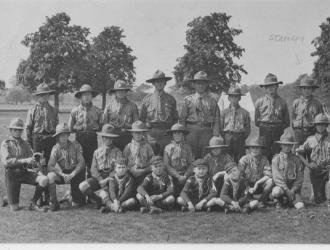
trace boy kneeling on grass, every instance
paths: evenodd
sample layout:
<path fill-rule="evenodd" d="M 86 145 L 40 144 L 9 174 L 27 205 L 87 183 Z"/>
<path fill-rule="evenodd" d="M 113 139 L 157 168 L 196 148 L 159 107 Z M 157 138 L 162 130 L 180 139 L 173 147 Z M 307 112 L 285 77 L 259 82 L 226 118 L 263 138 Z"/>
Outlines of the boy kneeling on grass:
<path fill-rule="evenodd" d="M 109 190 L 110 198 L 108 195 L 105 201 L 105 206 L 101 210 L 102 213 L 104 213 L 112 211 L 117 213 L 121 213 L 134 208 L 137 203 L 136 199 L 134 197 L 136 193 L 135 188 L 135 184 L 134 179 L 129 175 L 128 171 L 125 158 L 118 158 L 115 164 L 115 169 L 113 174 L 109 178 Z M 102 192 L 106 192 L 104 189 Z"/>
<path fill-rule="evenodd" d="M 275 187 L 273 188 L 271 196 L 273 197 L 277 208 L 280 208 L 280 206 L 285 204 L 284 199 L 286 198 L 289 206 L 293 205 L 296 209 L 300 209 L 304 208 L 304 204 L 301 197 L 301 191 L 304 178 L 304 167 L 303 162 L 297 156 L 292 153 L 293 146 L 298 142 L 294 142 L 293 136 L 287 131 L 281 136 L 280 141 L 276 141 L 281 147 L 281 152 L 273 157 L 272 164 L 272 169 L 273 179 L 275 183 Z"/>
<path fill-rule="evenodd" d="M 148 211 L 152 214 L 160 213 L 163 211 L 162 209 L 172 210 L 175 202 L 175 199 L 173 195 L 174 189 L 172 179 L 165 171 L 165 166 L 163 162 L 163 157 L 159 156 L 153 156 L 150 162 L 152 169 L 152 173 L 145 177 L 142 183 L 137 190 L 137 198 L 141 206 L 140 209 L 141 213 L 144 213 Z"/>
<path fill-rule="evenodd" d="M 253 199 L 252 195 L 249 191 L 248 185 L 246 181 L 242 176 L 242 173 L 239 168 L 237 164 L 233 162 L 226 164 L 226 171 L 228 175 L 223 185 L 220 196 L 219 198 L 213 198 L 208 204 L 209 206 L 213 205 L 217 205 L 221 207 L 225 210 L 225 213 L 231 212 L 244 213 L 248 213 L 258 208 L 258 201 Z"/>
<path fill-rule="evenodd" d="M 177 199 L 178 204 L 181 205 L 182 212 L 187 211 L 192 212 L 206 210 L 208 201 L 213 198 L 216 194 L 216 190 L 211 177 L 208 174 L 208 163 L 203 159 L 198 159 L 193 162 L 194 171 L 194 175 L 188 178 L 184 187 L 181 192 L 180 196 Z"/>

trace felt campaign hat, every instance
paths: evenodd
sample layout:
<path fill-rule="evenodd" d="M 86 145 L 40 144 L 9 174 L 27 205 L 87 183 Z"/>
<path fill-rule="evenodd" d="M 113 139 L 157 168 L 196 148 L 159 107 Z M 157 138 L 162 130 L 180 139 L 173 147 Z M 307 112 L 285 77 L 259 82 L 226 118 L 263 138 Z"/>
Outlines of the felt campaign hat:
<path fill-rule="evenodd" d="M 156 165 L 160 163 L 163 163 L 163 157 L 161 156 L 153 156 L 150 161 L 150 165 Z"/>
<path fill-rule="evenodd" d="M 228 146 L 229 145 L 225 144 L 224 139 L 220 136 L 213 136 L 209 141 L 209 146 L 204 147 L 207 149 L 222 148 L 227 148 Z"/>
<path fill-rule="evenodd" d="M 168 81 L 172 79 L 172 77 L 169 77 L 165 75 L 165 73 L 160 70 L 157 70 L 150 79 L 146 80 L 146 82 L 151 83 L 156 82 L 154 81 L 163 80 Z"/>
<path fill-rule="evenodd" d="M 247 142 L 245 147 L 257 147 L 264 148 L 265 146 L 265 145 L 263 141 L 260 137 L 254 137 L 252 138 Z"/>
<path fill-rule="evenodd" d="M 136 121 L 132 124 L 132 128 L 130 129 L 128 129 L 128 131 L 133 132 L 147 132 L 148 130 L 148 129 L 145 123 L 141 121 Z"/>
<path fill-rule="evenodd" d="M 48 85 L 49 84 L 43 83 L 42 83 L 38 85 L 36 90 L 37 91 L 32 94 L 35 96 L 46 94 L 50 94 L 49 95 L 55 94 L 56 91 L 55 90 L 51 90 Z"/>
<path fill-rule="evenodd" d="M 329 119 L 325 114 L 321 113 L 315 116 L 313 124 L 328 124 L 330 123 Z"/>
<path fill-rule="evenodd" d="M 131 89 L 130 85 L 124 81 L 122 80 L 117 80 L 114 85 L 113 89 L 112 89 L 108 92 L 113 93 L 116 91 L 122 91 L 122 90 L 126 91 L 130 91 Z"/>
<path fill-rule="evenodd" d="M 87 84 L 82 85 L 81 88 L 73 95 L 77 98 L 80 98 L 83 93 L 90 92 L 94 98 L 95 97 L 98 95 L 98 92 L 94 90 L 93 90 L 91 86 Z"/>
<path fill-rule="evenodd" d="M 208 168 L 209 167 L 208 162 L 204 159 L 199 159 L 195 160 L 192 164 L 194 168 L 197 167 L 204 167 Z"/>
<path fill-rule="evenodd" d="M 211 82 L 213 80 L 208 79 L 207 73 L 203 71 L 201 71 L 197 72 L 194 76 L 193 79 L 189 80 L 188 81 L 192 83 L 197 82 L 202 82 L 207 84 Z"/>
<path fill-rule="evenodd" d="M 70 134 L 71 132 L 67 123 L 61 123 L 56 126 L 56 131 L 54 135 L 51 137 L 56 137 L 61 134 L 66 133 Z"/>
<path fill-rule="evenodd" d="M 106 137 L 115 138 L 120 136 L 114 133 L 115 129 L 111 124 L 104 124 L 100 133 L 99 131 L 97 134 L 103 137 Z"/>
<path fill-rule="evenodd" d="M 183 125 L 179 123 L 175 123 L 177 124 L 172 125 L 171 129 L 166 133 L 171 134 L 175 132 L 181 132 L 185 134 L 185 135 L 189 134 L 189 132 L 184 125 Z"/>
<path fill-rule="evenodd" d="M 24 123 L 22 119 L 18 118 L 13 118 L 10 122 L 8 128 L 11 129 L 17 129 L 24 130 Z"/>
<path fill-rule="evenodd" d="M 275 141 L 275 143 L 287 145 L 293 145 L 299 143 L 297 142 L 296 142 L 293 135 L 288 130 L 284 132 L 280 138 L 280 141 Z"/>
<path fill-rule="evenodd" d="M 302 78 L 299 85 L 296 87 L 301 88 L 311 88 L 315 89 L 320 87 L 319 86 L 315 84 L 314 80 L 313 79 L 313 78 L 306 76 Z"/>
<path fill-rule="evenodd" d="M 242 93 L 240 88 L 237 86 L 234 86 L 230 87 L 227 93 L 228 96 L 232 96 L 230 95 L 237 96 L 242 96 L 246 95 Z"/>
<path fill-rule="evenodd" d="M 275 85 L 282 84 L 284 83 L 282 81 L 278 81 L 277 76 L 271 73 L 268 73 L 264 80 L 264 83 L 258 85 L 262 87 L 265 86 Z"/>

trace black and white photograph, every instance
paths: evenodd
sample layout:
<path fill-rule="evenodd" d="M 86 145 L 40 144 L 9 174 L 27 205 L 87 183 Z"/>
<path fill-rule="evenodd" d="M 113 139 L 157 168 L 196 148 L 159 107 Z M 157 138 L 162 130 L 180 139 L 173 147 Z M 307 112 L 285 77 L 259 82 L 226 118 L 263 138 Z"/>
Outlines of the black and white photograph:
<path fill-rule="evenodd" d="M 25 243 L 61 243 L 64 248 L 73 243 L 116 243 L 153 243 L 157 247 L 184 243 L 185 248 L 200 243 L 233 244 L 251 247 L 256 244 L 330 244 L 330 2 L 325 0 L 56 0 L 0 0 L 0 125 L 0 244 Z M 139 247 L 130 244 L 125 249 Z"/>

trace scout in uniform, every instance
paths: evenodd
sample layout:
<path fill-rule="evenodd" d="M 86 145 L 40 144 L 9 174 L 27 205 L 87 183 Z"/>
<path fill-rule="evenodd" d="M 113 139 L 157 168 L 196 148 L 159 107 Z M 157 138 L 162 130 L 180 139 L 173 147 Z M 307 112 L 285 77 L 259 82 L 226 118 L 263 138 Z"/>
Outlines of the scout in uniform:
<path fill-rule="evenodd" d="M 265 78 L 264 83 L 259 85 L 263 88 L 265 88 L 265 95 L 257 100 L 255 104 L 255 123 L 258 128 L 259 126 L 259 133 L 260 137 L 264 140 L 266 153 L 269 161 L 271 161 L 274 154 L 279 152 L 279 146 L 273 142 L 278 141 L 280 137 L 283 133 L 285 128 L 289 127 L 290 123 L 290 119 L 287 104 L 285 100 L 279 96 L 277 92 L 279 84 L 282 84 L 283 82 L 277 80 L 276 76 L 272 74 L 268 74 Z"/>
<path fill-rule="evenodd" d="M 170 143 L 171 139 L 167 132 L 171 127 L 175 123 L 178 121 L 178 113 L 175 98 L 171 95 L 165 92 L 164 89 L 166 82 L 173 78 L 171 77 L 167 77 L 162 71 L 158 70 L 154 73 L 151 79 L 145 80 L 149 83 L 152 83 L 155 88 L 155 92 L 146 96 L 143 100 L 142 105 L 140 112 L 140 120 L 146 123 L 147 127 L 150 129 L 149 134 L 151 138 L 150 142 L 156 140 L 152 144 L 156 155 L 163 155 L 163 152 L 166 145 Z M 156 148 L 158 143 L 159 149 Z"/>
<path fill-rule="evenodd" d="M 91 85 L 86 84 L 81 87 L 79 91 L 75 93 L 75 97 L 80 99 L 81 103 L 80 105 L 71 110 L 71 114 L 69 120 L 69 125 L 70 131 L 76 133 L 76 141 L 82 146 L 83 154 L 86 163 L 87 175 L 88 179 L 91 175 L 90 170 L 92 162 L 93 153 L 98 147 L 97 135 L 96 132 L 101 130 L 102 124 L 102 111 L 98 107 L 94 106 L 91 99 L 99 94 L 96 91 L 92 90 Z"/>
<path fill-rule="evenodd" d="M 218 193 L 220 193 L 223 185 L 226 173 L 225 168 L 225 167 L 228 163 L 233 162 L 233 159 L 226 151 L 228 147 L 225 143 L 222 137 L 218 136 L 220 137 L 212 137 L 209 142 L 209 146 L 205 147 L 207 151 L 208 152 L 204 158 L 207 162 L 209 167 L 209 176 L 213 178 L 214 183 Z"/>
<path fill-rule="evenodd" d="M 132 137 L 130 133 L 127 129 L 130 129 L 133 122 L 137 121 L 139 119 L 138 114 L 138 109 L 136 104 L 127 99 L 127 94 L 131 88 L 127 83 L 121 80 L 117 80 L 114 85 L 114 88 L 110 90 L 110 93 L 114 93 L 115 97 L 111 99 L 109 104 L 106 107 L 103 114 L 103 124 L 110 124 L 116 128 L 114 132 L 120 136 L 115 139 L 113 143 L 117 147 L 122 151 L 129 142 L 130 142 Z"/>
<path fill-rule="evenodd" d="M 102 200 L 105 201 L 109 197 L 107 192 L 102 192 L 99 197 L 95 192 L 101 189 L 107 189 L 110 179 L 110 175 L 114 169 L 115 162 L 118 158 L 122 157 L 122 152 L 118 148 L 113 145 L 113 139 L 118 137 L 118 135 L 114 133 L 115 128 L 109 124 L 105 124 L 102 128 L 102 132 L 96 133 L 102 137 L 102 145 L 98 149 L 94 151 L 91 169 L 91 177 L 79 184 L 79 188 L 82 193 L 92 200 L 96 201 L 97 209 L 100 209 L 102 204 Z"/>
<path fill-rule="evenodd" d="M 259 199 L 259 207 L 264 207 L 265 200 L 267 201 L 272 190 L 273 184 L 271 168 L 270 164 L 266 156 L 262 154 L 263 152 L 264 145 L 260 138 L 254 137 L 248 142 L 246 146 L 250 151 L 244 156 L 239 160 L 239 167 L 241 171 L 243 176 L 247 182 L 247 183 L 250 188 L 249 190 L 251 194 L 255 195 L 260 193 L 261 195 Z"/>
<path fill-rule="evenodd" d="M 297 99 L 293 101 L 292 116 L 291 114 L 292 122 L 292 127 L 294 131 L 295 137 L 299 145 L 303 144 L 307 138 L 315 133 L 315 128 L 313 123 L 315 116 L 323 112 L 322 103 L 321 105 L 320 101 L 313 97 L 313 92 L 318 86 L 314 84 L 313 79 L 307 76 L 302 78 L 298 87 L 301 91 L 301 96 Z"/>
<path fill-rule="evenodd" d="M 177 199 L 178 204 L 181 206 L 182 211 L 188 211 L 192 212 L 197 211 L 201 211 L 207 208 L 207 202 L 216 196 L 216 190 L 211 177 L 208 176 L 208 166 L 207 162 L 203 159 L 198 159 L 193 162 L 194 171 L 194 175 L 188 178 L 184 187 L 181 192 L 180 196 Z"/>
<path fill-rule="evenodd" d="M 71 184 L 72 205 L 82 205 L 85 203 L 84 196 L 79 189 L 79 185 L 85 178 L 85 163 L 84 158 L 82 154 L 82 147 L 78 142 L 69 140 L 70 133 L 70 129 L 66 123 L 59 123 L 56 128 L 56 132 L 53 136 L 57 141 L 56 145 L 53 147 L 50 158 L 48 164 L 48 174 L 49 184 L 48 186 L 50 194 L 50 199 L 51 203 L 50 208 L 51 211 L 56 211 L 60 209 L 60 206 L 57 200 L 56 189 L 56 184 Z"/>
<path fill-rule="evenodd" d="M 30 210 L 39 210 L 36 204 L 37 201 L 40 197 L 44 189 L 48 184 L 48 178 L 39 171 L 34 171 L 30 169 L 38 166 L 32 150 L 29 144 L 21 138 L 24 128 L 24 123 L 19 117 L 11 120 L 9 127 L 11 136 L 3 141 L 1 144 L 1 163 L 5 169 L 5 178 L 8 200 L 11 211 L 15 211 L 19 210 L 19 199 L 21 184 L 28 184 L 36 186 L 35 192 L 30 205 Z"/>
<path fill-rule="evenodd" d="M 225 182 L 223 186 L 221 191 L 220 198 L 216 198 L 212 200 L 208 203 L 208 206 L 215 204 L 223 208 L 224 208 L 226 214 L 229 211 L 234 212 L 238 212 L 247 213 L 253 210 L 257 209 L 258 201 L 253 199 L 251 194 L 248 191 L 248 186 L 245 179 L 242 176 L 242 174 L 236 163 L 232 162 L 226 165 L 226 170 L 228 174 L 228 177 Z"/>
<path fill-rule="evenodd" d="M 301 198 L 301 191 L 304 178 L 304 166 L 302 161 L 297 156 L 292 153 L 292 148 L 298 142 L 294 142 L 294 137 L 287 131 L 280 137 L 280 141 L 275 142 L 281 145 L 281 152 L 273 157 L 272 164 L 272 173 L 275 186 L 272 191 L 271 197 L 272 196 L 278 208 L 284 204 L 284 197 L 287 198 L 288 203 L 291 207 L 292 204 L 297 209 L 305 208 Z"/>
<path fill-rule="evenodd" d="M 130 174 L 128 173 L 128 169 L 126 163 L 126 159 L 122 157 L 116 160 L 114 173 L 110 175 L 109 184 L 109 192 L 110 196 L 108 200 L 104 201 L 106 206 L 103 210 L 103 212 L 114 211 L 112 212 L 121 213 L 125 211 L 133 209 L 137 203 L 135 196 L 136 192 L 135 188 L 136 188 L 134 180 Z"/>
<path fill-rule="evenodd" d="M 196 73 L 193 80 L 189 80 L 193 83 L 196 93 L 186 97 L 185 96 L 180 118 L 180 123 L 186 125 L 188 130 L 191 131 L 187 137 L 187 142 L 191 147 L 196 158 L 201 158 L 203 155 L 204 147 L 207 146 L 210 139 L 213 135 L 218 136 L 219 134 L 219 121 L 220 113 L 218 105 L 215 99 L 211 97 L 207 89 L 208 85 L 212 80 L 207 79 L 207 74 L 201 70 L 200 72 Z"/>
<path fill-rule="evenodd" d="M 26 131 L 27 139 L 32 148 L 34 152 L 42 152 L 46 160 L 46 163 L 48 163 L 51 151 L 56 142 L 52 136 L 55 132 L 56 126 L 59 120 L 57 110 L 52 106 L 48 102 L 50 96 L 56 92 L 54 90 L 50 90 L 46 83 L 43 83 L 38 86 L 36 91 L 34 95 L 37 101 L 37 103 L 31 107 L 28 111 L 26 121 Z M 41 202 L 41 205 L 45 204 L 46 206 L 49 201 L 49 196 L 48 191 L 49 190 L 45 189 L 45 200 Z"/>
<path fill-rule="evenodd" d="M 310 168 L 310 180 L 311 180 L 314 199 L 316 203 L 320 203 L 324 202 L 328 198 L 330 201 L 329 178 L 330 152 L 330 142 L 328 133 L 327 128 L 329 124 L 329 118 L 324 114 L 318 114 L 315 118 L 313 123 L 316 128 L 316 133 L 313 135 L 308 137 L 304 144 L 299 147 L 296 151 L 297 153 L 307 155 L 310 160 L 309 164 Z M 328 190 L 328 194 L 326 196 L 326 190 Z"/>
<path fill-rule="evenodd" d="M 193 173 L 192 168 L 192 163 L 194 158 L 190 147 L 185 141 L 185 136 L 189 133 L 183 125 L 177 123 L 172 126 L 168 133 L 172 135 L 173 141 L 165 147 L 164 154 L 164 163 L 167 169 L 168 174 L 173 178 L 174 192 L 175 196 L 179 195 L 188 177 Z"/>
<path fill-rule="evenodd" d="M 173 208 L 175 201 L 173 194 L 174 191 L 172 179 L 165 171 L 165 166 L 163 162 L 163 158 L 160 156 L 155 156 L 151 159 L 150 164 L 152 168 L 152 173 L 145 177 L 142 183 L 137 189 L 137 198 L 141 206 L 140 209 L 141 213 L 147 212 L 149 210 L 150 214 L 162 212 L 162 209 L 166 209 L 170 210 Z"/>
<path fill-rule="evenodd" d="M 128 130 L 132 133 L 132 140 L 125 148 L 123 152 L 123 156 L 127 161 L 127 165 L 130 173 L 134 178 L 137 185 L 141 184 L 144 178 L 151 172 L 150 161 L 154 154 L 153 150 L 151 146 L 145 138 L 145 134 L 148 130 L 145 124 L 141 121 L 137 121 L 132 124 L 132 129 Z"/>
<path fill-rule="evenodd" d="M 228 108 L 224 109 L 220 114 L 220 133 L 223 137 L 226 143 L 229 147 L 229 152 L 235 161 L 238 162 L 241 157 L 245 154 L 245 141 L 250 134 L 251 130 L 250 125 L 251 119 L 248 111 L 240 106 L 239 103 L 241 96 L 245 95 L 241 93 L 241 89 L 237 87 L 231 87 L 227 93 L 230 104 Z"/>

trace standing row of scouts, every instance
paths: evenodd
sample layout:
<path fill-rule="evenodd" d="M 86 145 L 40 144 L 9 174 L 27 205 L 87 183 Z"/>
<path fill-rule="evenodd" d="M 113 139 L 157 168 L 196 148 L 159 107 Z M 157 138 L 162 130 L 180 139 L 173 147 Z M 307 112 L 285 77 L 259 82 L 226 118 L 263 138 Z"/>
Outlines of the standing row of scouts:
<path fill-rule="evenodd" d="M 329 121 L 323 110 L 321 103 L 312 96 L 313 90 L 317 87 L 310 77 L 303 78 L 299 86 L 303 94 L 293 104 L 291 125 L 287 104 L 277 93 L 278 87 L 281 83 L 274 74 L 268 74 L 261 85 L 265 90 L 265 95 L 255 102 L 255 122 L 259 129 L 259 136 L 246 143 L 251 131 L 251 121 L 249 113 L 238 104 L 242 95 L 240 88 L 232 87 L 227 92 L 230 106 L 220 112 L 216 101 L 208 91 L 209 80 L 205 72 L 199 71 L 190 82 L 195 89 L 195 93 L 184 98 L 182 109 L 179 117 L 175 98 L 163 90 L 167 81 L 172 78 L 157 70 L 152 78 L 146 81 L 154 84 L 155 92 L 145 97 L 139 112 L 136 104 L 128 100 L 127 95 L 130 88 L 128 84 L 119 80 L 111 91 L 114 96 L 103 112 L 92 103 L 92 98 L 99 94 L 88 85 L 83 85 L 75 95 L 80 101 L 80 105 L 72 110 L 68 123 L 58 123 L 58 113 L 48 102 L 49 96 L 54 93 L 46 84 L 39 85 L 35 94 L 37 102 L 28 112 L 25 127 L 22 119 L 13 119 L 9 126 L 11 136 L 1 143 L 1 162 L 5 169 L 6 185 L 8 200 L 11 210 L 15 211 L 19 209 L 20 184 L 29 184 L 37 186 L 30 206 L 30 210 L 43 210 L 50 202 L 50 211 L 61 209 L 56 194 L 56 184 L 71 184 L 72 206 L 84 205 L 87 197 L 103 212 L 113 211 L 120 212 L 140 205 L 141 212 L 159 213 L 164 209 L 172 209 L 177 203 L 183 211 L 208 210 L 218 206 L 228 211 L 248 211 L 271 203 L 270 198 L 278 206 L 289 204 L 299 209 L 304 207 L 301 197 L 301 190 L 305 166 L 309 168 L 315 202 L 320 203 L 330 198 L 328 193 L 330 156 L 327 128 Z M 296 140 L 286 129 L 292 125 Z M 20 137 L 26 128 L 27 142 Z M 70 133 L 75 133 L 75 141 L 69 140 Z M 103 142 L 98 146 L 98 134 Z"/>

